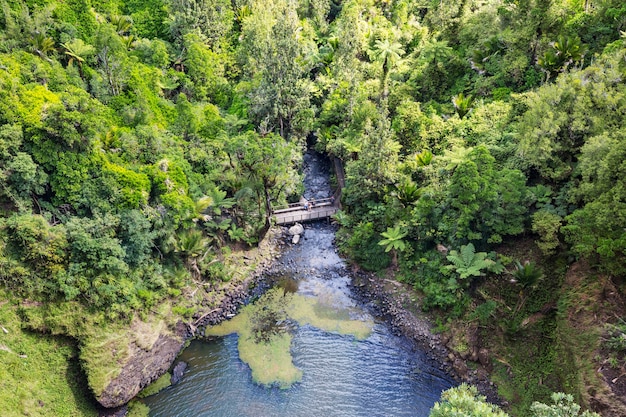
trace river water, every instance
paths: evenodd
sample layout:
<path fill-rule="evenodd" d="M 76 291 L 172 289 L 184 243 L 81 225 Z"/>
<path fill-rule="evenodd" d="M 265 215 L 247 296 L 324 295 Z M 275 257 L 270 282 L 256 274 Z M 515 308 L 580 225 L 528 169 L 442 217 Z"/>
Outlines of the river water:
<path fill-rule="evenodd" d="M 373 317 L 354 300 L 349 288 L 349 272 L 333 246 L 335 227 L 323 221 L 307 225 L 301 244 L 292 246 L 286 251 L 279 262 L 280 281 L 291 290 L 305 296 L 314 297 L 350 313 L 352 319 L 359 318 L 374 321 L 372 333 L 362 341 L 350 336 L 323 331 L 309 325 L 294 328 L 291 349 L 293 362 L 302 372 L 302 380 L 287 389 L 261 386 L 253 382 L 249 367 L 239 359 L 236 334 L 209 341 L 194 341 L 179 357 L 189 365 L 182 381 L 145 400 L 153 417 L 239 416 L 262 417 L 312 417 L 403 416 L 426 417 L 443 390 L 450 388 L 455 383 L 420 351 L 404 338 L 393 335 L 387 324 Z M 330 194 L 326 162 L 319 156 L 310 152 L 305 155 L 305 198 L 326 198 Z"/>

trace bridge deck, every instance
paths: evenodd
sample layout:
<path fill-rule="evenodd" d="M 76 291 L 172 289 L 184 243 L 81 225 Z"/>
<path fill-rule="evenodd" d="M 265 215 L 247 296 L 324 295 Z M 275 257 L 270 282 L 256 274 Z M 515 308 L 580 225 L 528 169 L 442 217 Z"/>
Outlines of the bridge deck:
<path fill-rule="evenodd" d="M 327 205 L 325 206 L 316 207 L 309 209 L 311 210 L 300 209 L 282 212 L 274 213 L 274 217 L 276 220 L 276 224 L 281 225 L 290 224 L 298 222 L 303 222 L 326 218 L 330 217 L 337 212 L 338 208 L 332 205 Z"/>

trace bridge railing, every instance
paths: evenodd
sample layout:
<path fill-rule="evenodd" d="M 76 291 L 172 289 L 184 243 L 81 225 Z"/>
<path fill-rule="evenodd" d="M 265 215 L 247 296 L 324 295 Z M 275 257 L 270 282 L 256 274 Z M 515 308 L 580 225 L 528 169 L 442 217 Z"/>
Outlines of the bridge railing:
<path fill-rule="evenodd" d="M 275 217 L 277 224 L 290 224 L 298 222 L 303 222 L 326 218 L 327 218 L 336 213 L 337 208 L 329 205 L 326 209 L 317 209 L 313 211 L 309 211 L 301 210 L 292 212 L 291 214 L 287 213 L 283 213 Z"/>
<path fill-rule="evenodd" d="M 273 208 L 272 212 L 275 214 L 304 210 L 305 209 L 303 201 L 298 203 L 293 203 L 286 206 L 282 206 L 277 208 Z M 330 206 L 334 204 L 335 198 L 334 196 L 332 197 L 312 200 L 308 201 L 309 206 L 310 208 L 326 206 Z"/>

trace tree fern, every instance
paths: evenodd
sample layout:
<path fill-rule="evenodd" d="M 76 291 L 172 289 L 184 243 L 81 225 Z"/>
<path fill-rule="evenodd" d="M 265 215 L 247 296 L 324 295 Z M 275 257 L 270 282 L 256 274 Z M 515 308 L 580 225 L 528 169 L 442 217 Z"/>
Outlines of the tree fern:
<path fill-rule="evenodd" d="M 491 267 L 495 263 L 493 260 L 487 259 L 487 253 L 483 252 L 476 253 L 474 245 L 470 243 L 467 245 L 461 246 L 460 252 L 453 249 L 447 257 L 447 259 L 453 264 L 446 266 L 446 268 L 457 273 L 462 280 L 472 276 L 479 276 L 484 275 L 482 271 Z"/>

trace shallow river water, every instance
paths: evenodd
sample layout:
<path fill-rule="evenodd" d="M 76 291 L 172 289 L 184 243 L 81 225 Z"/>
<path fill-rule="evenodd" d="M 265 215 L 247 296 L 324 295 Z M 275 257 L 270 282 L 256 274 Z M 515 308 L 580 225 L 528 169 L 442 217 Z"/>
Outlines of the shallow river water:
<path fill-rule="evenodd" d="M 373 317 L 352 298 L 349 287 L 350 278 L 344 263 L 337 254 L 333 244 L 335 228 L 325 222 L 306 224 L 304 238 L 300 244 L 291 247 L 281 258 L 281 275 L 289 281 L 289 288 L 304 296 L 315 297 L 326 305 L 331 305 L 342 311 L 349 311 L 350 318 L 374 321 L 372 333 L 362 341 L 352 336 L 323 331 L 309 325 L 297 326 L 293 331 L 291 350 L 293 362 L 302 372 L 302 380 L 287 389 L 261 386 L 253 382 L 250 369 L 238 356 L 237 335 L 222 337 L 212 341 L 194 341 L 179 357 L 189 365 L 182 381 L 145 400 L 153 417 L 195 416 L 308 417 L 407 416 L 426 417 L 435 401 L 439 399 L 442 391 L 455 383 L 420 351 L 404 338 L 393 335 L 387 324 Z M 308 165 L 320 163 L 308 154 Z M 314 198 L 321 198 L 323 191 L 317 190 Z M 314 165 L 313 171 L 319 171 L 319 165 Z"/>

